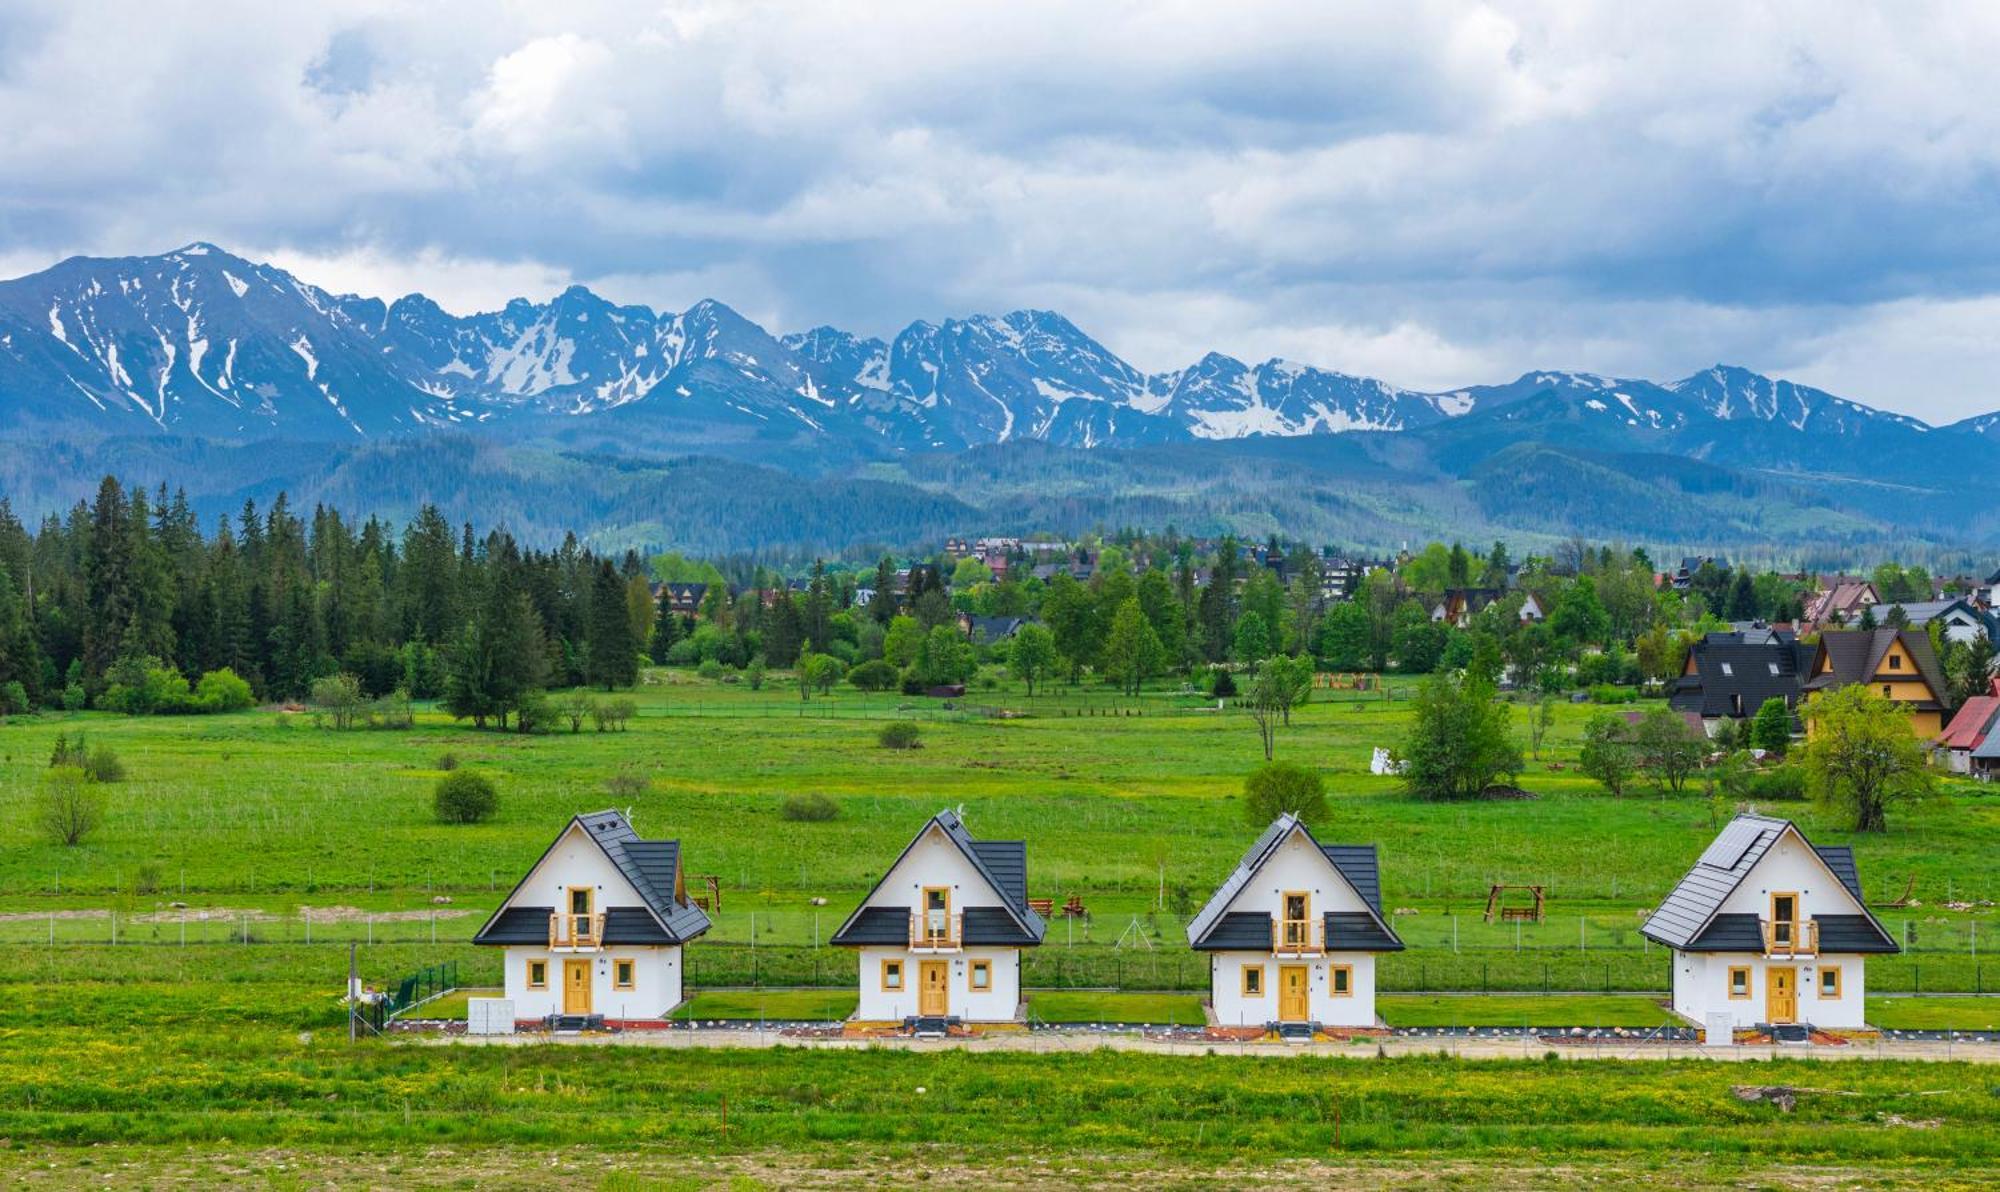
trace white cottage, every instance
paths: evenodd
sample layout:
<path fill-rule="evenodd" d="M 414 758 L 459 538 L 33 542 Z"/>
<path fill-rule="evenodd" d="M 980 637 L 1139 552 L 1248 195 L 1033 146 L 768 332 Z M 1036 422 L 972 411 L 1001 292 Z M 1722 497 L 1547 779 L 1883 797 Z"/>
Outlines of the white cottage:
<path fill-rule="evenodd" d="M 1022 1018 L 1020 950 L 1040 945 L 1046 924 L 1028 905 L 1023 841 L 974 841 L 955 812 L 943 811 L 930 819 L 832 938 L 832 944 L 857 949 L 860 997 L 854 1023 L 930 1027 L 1015 1022 Z"/>
<path fill-rule="evenodd" d="M 1851 847 L 1814 847 L 1791 821 L 1758 815 L 1740 815 L 1730 822 L 1648 920 L 1642 933 L 1673 951 L 1673 1010 L 1703 1027 L 1726 1019 L 1731 1028 L 1780 1027 L 1858 1028 L 1864 1025 L 1866 957 L 1900 951 L 1893 937 L 1865 907 Z"/>
<path fill-rule="evenodd" d="M 683 1001 L 682 946 L 709 930 L 706 913 L 687 896 L 679 841 L 641 839 L 626 818 L 615 810 L 574 817 L 480 930 L 474 943 L 505 948 L 504 986 L 519 1025 L 534 1025 L 553 1015 L 603 1018 L 607 1024 L 640 1026 L 659 1023 Z"/>
<path fill-rule="evenodd" d="M 1375 1025 L 1375 955 L 1405 948 L 1382 914 L 1377 853 L 1374 846 L 1321 845 L 1297 818 L 1287 813 L 1272 823 L 1250 848 L 1232 874 L 1186 927 L 1190 947 L 1210 954 L 1212 1022 L 1219 1027 L 1287 1031 L 1322 1026 L 1362 1027 Z"/>

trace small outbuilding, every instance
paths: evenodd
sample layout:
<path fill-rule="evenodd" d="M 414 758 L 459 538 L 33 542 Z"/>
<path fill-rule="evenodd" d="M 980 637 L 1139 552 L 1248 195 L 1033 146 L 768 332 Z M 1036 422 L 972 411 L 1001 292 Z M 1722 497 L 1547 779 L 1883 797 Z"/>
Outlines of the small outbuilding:
<path fill-rule="evenodd" d="M 1378 953 L 1403 950 L 1404 945 L 1382 913 L 1377 852 L 1374 845 L 1321 845 L 1302 822 L 1287 813 L 1270 824 L 1186 929 L 1189 946 L 1210 956 L 1212 1021 L 1223 1028 L 1259 1027 L 1281 1032 L 1330 1026 L 1363 1027 L 1375 1025 L 1375 960 Z"/>
<path fill-rule="evenodd" d="M 609 1025 L 658 1026 L 684 1000 L 682 947 L 710 929 L 708 915 L 688 896 L 679 841 L 641 839 L 624 814 L 609 810 L 574 816 L 477 933 L 474 944 L 504 948 L 504 987 L 520 1026 L 534 1026 L 553 1016 L 577 1019 L 601 1018 Z"/>
<path fill-rule="evenodd" d="M 1730 821 L 1648 920 L 1641 933 L 1671 950 L 1674 1012 L 1702 1026 L 1725 1019 L 1731 1028 L 1812 1026 L 1838 1029 L 1864 1026 L 1866 958 L 1901 951 L 1894 938 L 1866 907 L 1851 847 L 1814 846 L 1790 820 L 1747 814 Z"/>
<path fill-rule="evenodd" d="M 932 1031 L 1023 1021 L 1020 968 L 1022 951 L 1042 943 L 1046 922 L 1028 905 L 1025 842 L 974 840 L 957 813 L 946 809 L 929 819 L 831 939 L 832 944 L 857 950 L 859 1002 L 852 1024 Z"/>

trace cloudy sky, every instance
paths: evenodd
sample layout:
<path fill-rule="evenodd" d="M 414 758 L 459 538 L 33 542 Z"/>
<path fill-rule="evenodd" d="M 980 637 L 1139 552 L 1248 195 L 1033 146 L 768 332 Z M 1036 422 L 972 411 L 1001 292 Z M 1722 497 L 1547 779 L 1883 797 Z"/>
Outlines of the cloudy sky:
<path fill-rule="evenodd" d="M 779 331 L 826 323 L 884 335 L 913 320 L 1032 306 L 1059 309 L 1143 368 L 1174 368 L 1213 348 L 1258 360 L 1275 354 L 1427 388 L 1503 379 L 1540 367 L 1674 378 L 1716 361 L 1745 364 L 1939 422 L 2000 406 L 2000 6 L 1956 4 L 1548 4 L 960 3 L 198 3 L 15 0 L 0 21 L 0 276 L 33 271 L 67 255 L 156 253 L 198 238 L 283 265 L 328 288 L 392 296 L 418 288 L 462 312 L 583 282 L 615 299 L 678 308 L 714 296 Z"/>

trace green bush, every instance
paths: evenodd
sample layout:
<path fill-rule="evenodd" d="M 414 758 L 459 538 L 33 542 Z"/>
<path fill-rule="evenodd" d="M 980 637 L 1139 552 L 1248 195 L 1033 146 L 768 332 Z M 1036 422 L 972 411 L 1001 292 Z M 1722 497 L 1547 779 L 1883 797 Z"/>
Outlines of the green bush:
<path fill-rule="evenodd" d="M 855 688 L 868 692 L 878 692 L 890 689 L 898 683 L 899 675 L 895 667 L 883 660 L 877 659 L 857 665 L 849 672 L 848 680 Z"/>
<path fill-rule="evenodd" d="M 434 807 L 437 819 L 443 823 L 476 823 L 489 819 L 497 807 L 497 793 L 492 781 L 483 775 L 469 770 L 455 770 L 440 778 L 434 790 Z"/>
<path fill-rule="evenodd" d="M 1590 687 L 1589 693 L 1592 702 L 1598 704 L 1629 704 L 1637 701 L 1638 693 L 1636 688 L 1619 687 L 1607 684 L 1601 684 Z"/>
<path fill-rule="evenodd" d="M 723 675 L 723 665 L 714 658 L 702 661 L 699 665 L 696 672 L 699 677 L 706 680 L 720 680 Z"/>
<path fill-rule="evenodd" d="M 1324 820 L 1327 808 L 1324 780 L 1318 772 L 1302 765 L 1281 762 L 1267 764 L 1252 771 L 1244 782 L 1244 813 L 1252 826 L 1261 828 L 1283 814 L 1291 813 L 1309 825 Z"/>
<path fill-rule="evenodd" d="M 1217 698 L 1225 699 L 1235 697 L 1238 693 L 1238 689 L 1230 671 L 1225 668 L 1214 670 L 1210 689 L 1210 694 Z"/>
<path fill-rule="evenodd" d="M 24 713 L 31 710 L 30 702 L 24 685 L 17 680 L 0 685 L 0 715 L 12 715 Z"/>
<path fill-rule="evenodd" d="M 1808 792 L 1806 774 L 1802 768 L 1788 765 L 1758 772 L 1751 777 L 1746 788 L 1746 794 L 1751 801 L 1796 801 L 1806 799 Z"/>
<path fill-rule="evenodd" d="M 780 807 L 780 818 L 790 822 L 821 822 L 830 821 L 838 817 L 839 805 L 825 794 L 811 793 L 786 797 Z"/>
<path fill-rule="evenodd" d="M 195 699 L 202 711 L 225 712 L 247 709 L 255 705 L 254 695 L 248 682 L 231 669 L 227 667 L 203 673 L 195 688 Z"/>
<path fill-rule="evenodd" d="M 896 721 L 883 726 L 877 737 L 878 743 L 882 748 L 905 750 L 917 749 L 921 747 L 921 729 L 917 723 L 909 721 Z"/>

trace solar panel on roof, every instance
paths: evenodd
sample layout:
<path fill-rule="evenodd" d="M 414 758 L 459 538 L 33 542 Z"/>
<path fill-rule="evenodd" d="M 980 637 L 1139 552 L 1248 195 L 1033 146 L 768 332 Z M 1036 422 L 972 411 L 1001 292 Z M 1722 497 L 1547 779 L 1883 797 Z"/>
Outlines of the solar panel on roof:
<path fill-rule="evenodd" d="M 1724 870 L 1733 869 L 1759 837 L 1763 829 L 1761 825 L 1742 821 L 1732 821 L 1703 853 L 1698 861 L 1702 865 Z"/>

